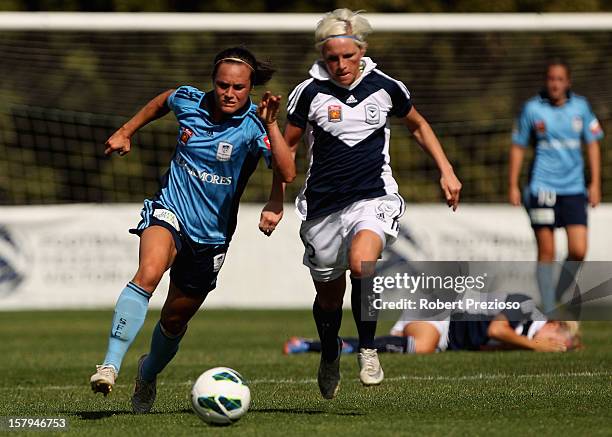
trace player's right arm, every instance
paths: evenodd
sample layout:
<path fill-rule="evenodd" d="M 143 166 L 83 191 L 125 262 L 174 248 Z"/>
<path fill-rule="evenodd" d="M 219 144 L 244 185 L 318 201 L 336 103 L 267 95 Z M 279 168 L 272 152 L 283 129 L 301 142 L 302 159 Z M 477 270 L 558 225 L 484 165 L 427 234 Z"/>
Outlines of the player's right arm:
<path fill-rule="evenodd" d="M 167 102 L 168 97 L 176 90 L 170 89 L 160 94 L 152 99 L 143 107 L 128 121 L 114 133 L 105 143 L 106 148 L 104 153 L 108 156 L 115 152 L 122 156 L 130 152 L 131 146 L 131 137 L 142 127 L 150 122 L 162 117 L 170 111 Z"/>
<path fill-rule="evenodd" d="M 282 218 L 283 214 L 283 207 L 285 188 L 286 184 L 281 177 L 274 172 L 272 185 L 269 199 L 263 209 L 261 214 L 259 228 L 261 232 L 268 236 L 270 236 Z M 290 150 L 293 160 L 295 161 L 296 152 L 300 140 L 305 130 L 289 122 L 286 123 L 284 134 L 284 139 Z"/>
<path fill-rule="evenodd" d="M 525 151 L 524 147 L 514 144 L 511 147 L 509 157 L 509 173 L 508 190 L 509 202 L 513 205 L 518 207 L 521 203 L 521 192 L 519 182 L 520 174 Z"/>
<path fill-rule="evenodd" d="M 516 123 L 512 136 L 512 144 L 509 155 L 508 188 L 508 198 L 510 203 L 515 206 L 520 206 L 521 202 L 521 192 L 519 183 L 521 170 L 525 152 L 525 149 L 529 144 L 531 137 L 531 125 L 527 105 L 525 105 Z"/>
<path fill-rule="evenodd" d="M 539 340 L 531 339 L 516 333 L 506 318 L 502 316 L 499 316 L 489 324 L 487 334 L 489 337 L 498 341 L 507 347 L 514 348 L 531 350 L 541 352 L 564 352 L 567 348 L 563 343 L 547 338 Z"/>

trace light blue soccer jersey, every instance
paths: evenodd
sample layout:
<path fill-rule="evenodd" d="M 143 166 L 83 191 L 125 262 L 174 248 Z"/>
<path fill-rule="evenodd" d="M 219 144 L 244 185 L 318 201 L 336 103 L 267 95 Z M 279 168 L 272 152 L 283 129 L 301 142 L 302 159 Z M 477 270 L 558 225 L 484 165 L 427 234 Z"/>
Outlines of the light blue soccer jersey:
<path fill-rule="evenodd" d="M 239 201 L 248 180 L 262 155 L 270 167 L 271 153 L 265 128 L 256 115 L 256 106 L 249 101 L 245 107 L 220 123 L 215 123 L 208 108 L 213 106 L 213 96 L 190 86 L 181 86 L 168 97 L 167 104 L 178 120 L 179 128 L 176 149 L 159 191 L 155 199 L 176 215 L 182 232 L 198 243 L 209 244 L 223 244 L 229 241 L 235 229 Z"/>
<path fill-rule="evenodd" d="M 569 93 L 567 102 L 561 106 L 554 106 L 544 92 L 527 101 L 517 122 L 512 137 L 513 144 L 524 147 L 535 144 L 535 151 L 529 181 L 529 189 L 533 195 L 543 191 L 554 192 L 560 195 L 572 195 L 585 193 L 584 166 L 581 146 L 603 138 L 603 132 L 586 99 L 573 93 Z"/>

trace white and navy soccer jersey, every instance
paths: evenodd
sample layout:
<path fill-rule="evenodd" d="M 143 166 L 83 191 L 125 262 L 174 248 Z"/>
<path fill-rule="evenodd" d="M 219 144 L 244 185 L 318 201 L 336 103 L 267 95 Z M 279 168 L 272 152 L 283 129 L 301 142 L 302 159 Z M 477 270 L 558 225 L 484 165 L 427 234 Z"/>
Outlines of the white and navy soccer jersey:
<path fill-rule="evenodd" d="M 167 98 L 167 105 L 174 113 L 179 123 L 179 128 L 175 153 L 155 200 L 177 216 L 179 221 L 180 231 L 197 243 L 208 244 L 225 244 L 230 240 L 235 228 L 239 201 L 248 180 L 262 155 L 270 166 L 271 153 L 265 128 L 256 115 L 256 106 L 249 101 L 245 107 L 219 123 L 215 123 L 208 108 L 214 107 L 213 95 L 189 86 L 181 86 Z"/>
<path fill-rule="evenodd" d="M 296 201 L 297 213 L 304 221 L 328 215 L 357 201 L 397 193 L 398 187 L 390 169 L 389 144 L 390 135 L 389 120 L 390 116 L 405 117 L 412 108 L 410 94 L 405 85 L 381 72 L 370 58 L 363 57 L 361 76 L 347 88 L 332 81 L 322 61 L 315 63 L 309 71 L 311 78 L 298 85 L 289 96 L 287 120 L 292 124 L 305 130 L 306 141 L 308 148 L 309 167 L 304 185 Z"/>
<path fill-rule="evenodd" d="M 554 193 L 558 195 L 573 195 L 585 193 L 584 166 L 581 146 L 603 138 L 603 131 L 587 100 L 583 97 L 570 92 L 567 101 L 561 106 L 554 106 L 544 91 L 538 95 L 527 101 L 517 122 L 512 137 L 513 144 L 524 147 L 535 144 L 535 152 L 529 179 L 529 190 L 533 196 L 543 192 Z"/>
<path fill-rule="evenodd" d="M 479 350 L 487 346 L 491 345 L 492 341 L 488 334 L 488 329 L 494 317 L 492 316 L 463 313 L 455 313 L 451 318 L 448 333 L 448 341 L 447 350 Z M 510 325 L 518 335 L 524 336 L 530 339 L 535 335 L 546 322 L 545 318 L 537 309 L 534 301 L 528 296 L 521 294 L 511 294 L 506 297 L 506 302 L 518 302 L 521 306 L 517 309 L 507 309 L 500 312 L 508 321 Z"/>

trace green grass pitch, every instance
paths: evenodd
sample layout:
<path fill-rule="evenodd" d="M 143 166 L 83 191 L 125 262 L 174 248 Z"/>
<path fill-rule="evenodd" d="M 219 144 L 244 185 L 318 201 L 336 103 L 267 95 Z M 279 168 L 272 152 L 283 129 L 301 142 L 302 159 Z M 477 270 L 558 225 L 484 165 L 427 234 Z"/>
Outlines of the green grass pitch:
<path fill-rule="evenodd" d="M 539 435 L 612 435 L 612 323 L 584 323 L 585 350 L 563 354 L 546 354 L 526 352 L 446 353 L 425 356 L 403 355 L 381 355 L 386 379 L 380 387 L 364 388 L 358 383 L 356 356 L 342 356 L 342 387 L 337 400 L 325 401 L 320 397 L 315 379 L 319 356 L 314 354 L 282 356 L 282 342 L 291 335 L 313 336 L 316 331 L 309 311 L 260 311 L 210 310 L 199 313 L 192 321 L 177 357 L 159 377 L 158 398 L 151 414 L 138 416 L 130 413 L 130 399 L 137 358 L 147 351 L 151 332 L 159 314 L 151 310 L 144 328 L 128 353 L 116 388 L 107 398 L 91 393 L 88 382 L 96 364 L 103 358 L 112 311 L 99 311 L 0 312 L 0 416 L 63 416 L 69 421 L 68 435 L 232 435 L 357 435 Z M 248 378 L 253 398 L 250 412 L 236 424 L 226 428 L 208 427 L 191 412 L 188 397 L 191 384 L 203 370 L 220 365 L 234 368 Z M 354 334 L 354 325 L 350 313 L 345 312 L 342 335 Z M 389 325 L 388 321 L 379 327 L 379 333 L 387 332 Z"/>

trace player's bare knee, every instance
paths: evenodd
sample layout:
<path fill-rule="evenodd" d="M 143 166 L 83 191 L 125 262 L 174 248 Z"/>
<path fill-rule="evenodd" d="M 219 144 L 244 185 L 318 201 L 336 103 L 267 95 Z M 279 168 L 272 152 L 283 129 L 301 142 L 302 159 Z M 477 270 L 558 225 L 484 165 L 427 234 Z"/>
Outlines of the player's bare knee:
<path fill-rule="evenodd" d="M 145 290 L 151 293 L 155 290 L 160 281 L 163 275 L 164 271 L 159 265 L 152 263 L 141 263 L 137 272 L 132 281 L 133 282 Z"/>
<path fill-rule="evenodd" d="M 554 261 L 554 251 L 547 249 L 538 248 L 538 261 L 541 262 L 545 262 L 549 263 Z"/>
<path fill-rule="evenodd" d="M 355 260 L 351 259 L 349 264 L 351 275 L 351 276 L 355 278 L 359 278 L 363 277 L 363 265 L 361 260 Z"/>
<path fill-rule="evenodd" d="M 415 353 L 420 354 L 428 354 L 436 352 L 436 350 L 437 344 L 435 344 L 431 342 L 426 340 L 424 341 L 419 341 L 418 338 L 415 342 Z"/>
<path fill-rule="evenodd" d="M 568 252 L 568 260 L 571 261 L 584 261 L 584 260 L 586 256 L 586 248 L 571 248 Z"/>

